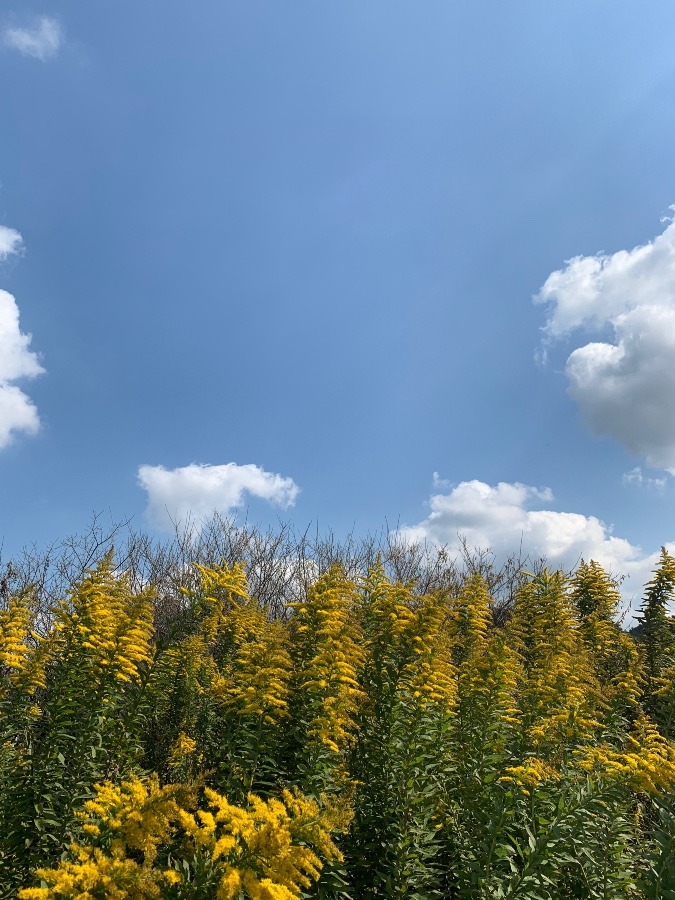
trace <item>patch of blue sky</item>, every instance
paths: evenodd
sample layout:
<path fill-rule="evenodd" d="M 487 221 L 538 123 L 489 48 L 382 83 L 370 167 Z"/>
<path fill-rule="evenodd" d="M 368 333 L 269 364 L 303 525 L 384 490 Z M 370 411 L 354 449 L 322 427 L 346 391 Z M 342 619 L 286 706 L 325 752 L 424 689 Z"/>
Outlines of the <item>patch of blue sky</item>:
<path fill-rule="evenodd" d="M 288 518 L 300 527 L 314 521 L 339 533 L 377 531 L 388 521 L 451 543 L 477 502 L 483 513 L 474 537 L 505 548 L 530 533 L 533 547 L 561 560 L 591 552 L 640 575 L 660 544 L 675 540 L 672 518 L 675 391 L 669 330 L 675 287 L 669 272 L 668 208 L 675 200 L 672 45 L 675 10 L 670 3 L 439 2 L 241 2 L 85 4 L 26 0 L 4 10 L 0 24 L 0 251 L 0 287 L 12 295 L 21 320 L 0 333 L 0 358 L 9 359 L 21 340 L 45 370 L 10 378 L 0 366 L 0 389 L 20 391 L 36 412 L 18 420 L 0 455 L 0 526 L 5 556 L 25 543 L 42 543 L 85 526 L 91 512 L 104 510 L 152 529 L 144 510 L 167 506 L 224 509 L 234 496 L 260 521 Z M 633 305 L 559 332 L 537 365 L 544 327 L 567 301 L 551 294 L 548 305 L 531 303 L 553 271 L 567 272 L 571 292 L 586 290 L 565 261 L 645 247 L 660 236 L 662 252 L 649 270 L 631 269 Z M 23 237 L 20 256 L 1 242 L 11 231 Z M 609 288 L 595 278 L 600 310 Z M 604 343 L 605 363 L 587 347 Z"/>

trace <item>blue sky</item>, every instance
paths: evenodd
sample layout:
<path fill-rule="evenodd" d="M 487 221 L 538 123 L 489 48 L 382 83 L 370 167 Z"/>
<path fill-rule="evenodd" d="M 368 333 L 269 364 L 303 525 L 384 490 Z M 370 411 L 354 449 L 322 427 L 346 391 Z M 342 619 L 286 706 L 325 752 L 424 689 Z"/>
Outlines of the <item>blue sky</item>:
<path fill-rule="evenodd" d="M 23 2 L 4 6 L 0 26 L 0 506 L 3 556 L 84 528 L 95 511 L 160 532 L 169 517 L 236 511 L 261 525 L 280 519 L 358 534 L 398 525 L 410 535 L 452 545 L 460 533 L 501 553 L 521 545 L 564 565 L 590 555 L 629 577 L 625 590 L 637 590 L 661 544 L 675 541 L 675 226 L 669 221 L 675 201 L 674 6 L 669 2 L 436 2 L 157 2 Z"/>

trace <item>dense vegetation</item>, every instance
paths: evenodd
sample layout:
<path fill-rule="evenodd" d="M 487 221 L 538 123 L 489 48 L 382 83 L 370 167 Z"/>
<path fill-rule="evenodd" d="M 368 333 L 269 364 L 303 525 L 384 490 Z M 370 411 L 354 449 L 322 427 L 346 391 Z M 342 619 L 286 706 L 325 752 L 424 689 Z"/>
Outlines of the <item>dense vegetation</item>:
<path fill-rule="evenodd" d="M 78 565 L 49 581 L 49 562 L 28 556 L 2 578 L 0 615 L 0 896 L 24 898 L 296 898 L 675 898 L 675 631 L 667 609 L 675 589 L 675 560 L 665 550 L 644 595 L 639 641 L 617 625 L 617 583 L 593 561 L 566 575 L 537 564 L 529 575 L 514 564 L 498 573 L 476 557 L 460 573 L 442 553 L 424 560 L 412 550 L 385 548 L 385 554 L 323 551 L 310 559 L 279 544 L 234 545 L 244 532 L 230 531 L 230 546 L 207 563 L 203 547 L 183 546 L 196 563 L 154 552 L 151 567 L 140 565 L 141 553 L 89 560 L 101 543 L 69 558 L 87 565 L 59 598 L 54 594 Z"/>

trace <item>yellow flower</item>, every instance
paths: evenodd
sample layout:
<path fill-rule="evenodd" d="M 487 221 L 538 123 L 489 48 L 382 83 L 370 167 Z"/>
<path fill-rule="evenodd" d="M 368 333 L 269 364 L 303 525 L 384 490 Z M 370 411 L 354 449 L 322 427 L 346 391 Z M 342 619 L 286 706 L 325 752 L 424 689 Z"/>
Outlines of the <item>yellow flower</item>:
<path fill-rule="evenodd" d="M 288 700 L 292 663 L 287 647 L 287 629 L 280 623 L 268 623 L 264 612 L 260 609 L 240 607 L 232 610 L 224 629 L 232 633 L 232 653 L 229 665 L 217 687 L 217 694 L 227 708 L 233 710 L 241 716 L 255 719 L 262 718 L 265 724 L 276 727 L 288 714 Z M 239 619 L 247 618 L 249 634 L 244 637 Z"/>
<path fill-rule="evenodd" d="M 507 775 L 502 776 L 499 780 L 503 782 L 512 782 L 521 789 L 524 794 L 528 795 L 543 782 L 559 780 L 560 776 L 559 772 L 542 760 L 535 757 L 529 757 L 522 765 L 506 768 Z"/>
<path fill-rule="evenodd" d="M 284 790 L 282 799 L 263 800 L 251 793 L 248 798 L 249 807 L 245 809 L 230 803 L 225 797 L 206 787 L 205 794 L 211 810 L 199 810 L 196 818 L 183 811 L 179 820 L 197 847 L 204 848 L 221 871 L 217 898 L 236 898 L 243 887 L 250 898 L 296 898 L 319 877 L 324 861 L 338 860 L 342 858 L 331 837 L 331 831 L 346 830 L 351 815 L 346 808 L 326 804 L 321 808 L 316 801 Z"/>
<path fill-rule="evenodd" d="M 298 701 L 306 722 L 305 755 L 309 761 L 329 755 L 328 768 L 322 769 L 325 774 L 331 771 L 338 782 L 342 777 L 342 765 L 339 756 L 353 743 L 356 713 L 364 697 L 358 683 L 358 674 L 364 659 L 362 636 L 354 614 L 357 597 L 356 586 L 336 565 L 310 588 L 305 602 L 294 604 L 297 619 L 302 625 L 296 625 L 294 654 Z M 311 762 L 307 770 L 312 771 Z"/>
<path fill-rule="evenodd" d="M 612 781 L 623 781 L 635 790 L 655 795 L 673 792 L 675 788 L 675 744 L 660 734 L 659 729 L 643 714 L 635 723 L 632 733 L 628 735 L 627 748 L 620 751 L 606 744 L 579 749 L 575 755 L 577 763 L 582 770 L 595 772 Z"/>
<path fill-rule="evenodd" d="M 197 742 L 188 735 L 181 731 L 178 736 L 170 752 L 168 760 L 168 764 L 171 769 L 179 769 L 189 756 L 195 753 L 197 746 Z"/>
<path fill-rule="evenodd" d="M 153 612 L 151 592 L 133 593 L 130 589 L 127 576 L 116 574 L 112 549 L 93 570 L 89 570 L 86 576 L 73 590 L 70 597 L 57 607 L 53 639 L 70 648 L 70 652 L 85 651 L 78 660 L 78 667 L 84 670 L 92 680 L 109 677 L 124 683 L 138 680 L 142 666 L 151 664 L 152 656 Z"/>
<path fill-rule="evenodd" d="M 146 780 L 135 777 L 125 780 L 118 786 L 108 782 L 96 786 L 96 795 L 94 799 L 86 802 L 79 816 L 83 823 L 83 828 L 93 835 L 97 833 L 95 829 L 107 828 L 113 831 L 123 852 L 128 848 L 142 852 L 146 863 L 151 864 L 155 858 L 158 846 L 169 838 L 172 831 L 172 823 L 180 813 L 176 800 L 176 786 L 160 787 L 156 774 Z"/>

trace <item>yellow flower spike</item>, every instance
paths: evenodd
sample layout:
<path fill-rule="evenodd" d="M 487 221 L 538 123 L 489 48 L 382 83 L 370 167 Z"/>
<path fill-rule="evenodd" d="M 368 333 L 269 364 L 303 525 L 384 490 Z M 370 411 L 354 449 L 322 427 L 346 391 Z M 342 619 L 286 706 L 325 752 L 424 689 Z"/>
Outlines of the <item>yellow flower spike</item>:
<path fill-rule="evenodd" d="M 243 564 L 238 563 L 231 567 L 224 563 L 220 566 L 212 568 L 195 563 L 194 566 L 200 574 L 199 602 L 205 614 L 201 621 L 201 634 L 209 646 L 213 645 L 217 639 L 221 629 L 229 614 L 242 600 L 245 605 L 249 602 L 248 585 Z"/>
<path fill-rule="evenodd" d="M 31 672 L 30 660 L 36 656 L 37 652 L 28 642 L 33 633 L 31 627 L 33 619 L 32 599 L 25 595 L 10 598 L 5 609 L 0 610 L 0 666 L 5 666 L 10 670 L 9 675 L 10 681 L 16 685 L 22 685 L 29 693 L 33 693 L 36 687 L 43 685 L 42 671 L 39 666 L 35 671 Z"/>
<path fill-rule="evenodd" d="M 628 707 L 636 708 L 640 695 L 640 673 L 641 663 L 638 650 L 633 640 L 621 628 L 616 621 L 620 595 L 617 582 L 611 578 L 598 563 L 592 560 L 589 564 L 582 560 L 571 580 L 571 597 L 580 616 L 580 633 L 587 647 L 591 649 L 593 666 L 608 705 L 614 707 L 621 713 Z"/>
<path fill-rule="evenodd" d="M 452 659 L 451 645 L 448 630 L 447 607 L 445 598 L 439 594 L 429 594 L 420 598 L 415 615 L 410 624 L 409 636 L 413 645 L 416 638 L 420 638 L 421 643 L 410 662 L 405 667 L 401 675 L 399 689 L 407 693 L 422 705 L 433 705 L 448 713 L 452 712 L 456 704 L 457 694 L 457 671 Z"/>
<path fill-rule="evenodd" d="M 306 600 L 296 606 L 298 616 L 302 615 L 307 628 L 294 628 L 294 652 L 297 702 L 306 723 L 305 755 L 308 761 L 308 778 L 312 779 L 316 767 L 321 769 L 321 778 L 341 779 L 342 762 L 339 758 L 354 741 L 355 716 L 365 697 L 358 687 L 358 675 L 365 657 L 362 636 L 356 614 L 358 591 L 354 583 L 336 565 L 309 589 Z M 318 767 L 318 758 L 325 761 Z"/>
<path fill-rule="evenodd" d="M 484 579 L 478 574 L 472 574 L 465 581 L 458 596 L 450 604 L 447 626 L 454 653 L 454 661 L 458 664 L 481 656 L 487 646 L 489 633 L 492 623 L 492 598 Z"/>
<path fill-rule="evenodd" d="M 242 641 L 238 620 L 241 608 L 232 611 L 227 627 L 233 631 L 234 644 L 230 666 L 218 689 L 218 694 L 225 706 L 242 716 L 256 720 L 260 718 L 272 725 L 278 725 L 288 714 L 288 701 L 292 662 L 286 646 L 287 634 L 286 628 L 279 623 L 267 623 L 263 610 L 257 610 L 253 618 L 247 610 L 248 623 L 254 633 Z"/>
<path fill-rule="evenodd" d="M 122 684 L 139 679 L 141 667 L 150 664 L 152 657 L 153 611 L 151 594 L 147 591 L 135 594 L 130 590 L 127 576 L 116 574 L 111 550 L 95 569 L 88 571 L 86 576 L 72 591 L 70 597 L 56 608 L 54 629 L 45 643 L 51 641 L 62 647 L 69 646 L 69 653 L 79 653 L 77 666 L 93 680 L 109 676 Z"/>
<path fill-rule="evenodd" d="M 217 895 L 217 900 L 231 900 L 239 896 L 242 884 L 241 880 L 241 876 L 238 870 L 230 866 L 226 866 L 225 872 L 221 878 L 218 887 Z"/>
<path fill-rule="evenodd" d="M 594 670 L 591 651 L 585 646 L 581 634 L 578 614 L 568 591 L 568 583 L 563 573 L 544 570 L 520 589 L 513 617 L 507 627 L 507 639 L 520 658 L 523 681 L 520 700 L 523 713 L 524 736 L 538 755 L 552 757 L 593 740 L 602 728 L 605 707 L 601 687 Z"/>

